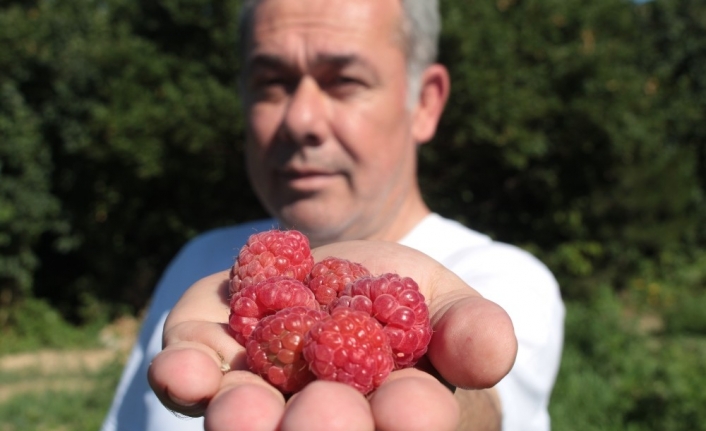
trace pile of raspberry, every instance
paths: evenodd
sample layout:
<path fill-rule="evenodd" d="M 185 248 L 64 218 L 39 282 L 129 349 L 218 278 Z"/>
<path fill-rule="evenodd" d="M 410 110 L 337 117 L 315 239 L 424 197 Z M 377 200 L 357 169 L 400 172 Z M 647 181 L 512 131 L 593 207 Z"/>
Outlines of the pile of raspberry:
<path fill-rule="evenodd" d="M 390 273 L 375 276 L 361 264 L 334 257 L 314 263 L 307 237 L 296 230 L 271 230 L 252 235 L 241 250 L 230 272 L 230 332 L 239 343 L 246 347 L 247 366 L 285 394 L 297 392 L 312 381 L 318 379 L 346 383 L 366 395 L 378 387 L 393 370 L 413 366 L 426 352 L 432 334 L 428 308 L 416 282 L 410 278 Z"/>

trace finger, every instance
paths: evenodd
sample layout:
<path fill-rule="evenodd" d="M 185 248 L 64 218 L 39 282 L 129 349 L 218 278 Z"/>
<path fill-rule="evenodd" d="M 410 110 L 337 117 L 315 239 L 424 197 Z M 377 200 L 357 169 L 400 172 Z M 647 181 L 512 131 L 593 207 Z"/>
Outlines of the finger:
<path fill-rule="evenodd" d="M 171 311 L 165 323 L 165 331 L 173 326 L 183 322 L 192 321 L 207 321 L 223 323 L 228 322 L 230 310 L 228 298 L 228 271 L 222 271 L 199 280 L 186 291 L 178 302 Z"/>
<path fill-rule="evenodd" d="M 496 388 L 479 390 L 457 390 L 454 395 L 460 407 L 461 414 L 460 423 L 464 425 L 473 424 L 473 429 L 484 430 L 498 430 L 502 429 L 502 408 L 500 399 Z"/>
<path fill-rule="evenodd" d="M 185 415 L 194 417 L 202 415 L 209 401 L 218 391 L 222 376 L 222 372 L 219 365 L 208 352 L 204 351 L 201 347 L 193 345 L 182 345 L 184 346 L 171 347 L 159 353 L 152 362 L 148 371 L 148 381 L 154 392 L 161 402 L 169 409 Z"/>
<path fill-rule="evenodd" d="M 281 426 L 281 431 L 373 431 L 375 427 L 368 402 L 360 392 L 342 383 L 322 381 L 315 381 L 308 385 L 291 399 L 287 407 Z"/>
<path fill-rule="evenodd" d="M 174 346 L 182 346 L 187 345 L 201 350 L 210 356 L 224 371 L 246 369 L 245 348 L 237 342 L 230 333 L 227 324 L 198 321 L 187 321 L 172 325 L 164 331 L 163 338 L 164 349 Z"/>
<path fill-rule="evenodd" d="M 490 388 L 496 384 L 512 369 L 517 351 L 517 342 L 511 320 L 505 311 L 495 303 L 476 297 L 460 297 L 450 302 L 434 313 L 432 317 L 433 335 L 428 348 L 427 355 L 432 364 L 442 377 L 455 386 L 468 389 Z"/>
<path fill-rule="evenodd" d="M 234 371 L 228 373 L 223 377 L 219 391 L 209 404 L 205 414 L 204 427 L 206 431 L 273 431 L 278 430 L 285 406 L 284 397 L 275 389 L 266 383 L 258 376 L 247 371 Z"/>
<path fill-rule="evenodd" d="M 394 372 L 383 385 L 379 387 L 370 399 L 370 405 L 375 422 L 377 431 L 425 431 L 429 430 L 442 431 L 451 431 L 455 430 L 459 421 L 460 413 L 459 407 L 452 392 L 431 376 L 418 370 L 410 368 Z"/>
<path fill-rule="evenodd" d="M 333 255 L 362 263 L 374 274 L 393 272 L 413 278 L 418 284 L 428 303 L 433 331 L 433 335 L 427 355 L 440 374 L 453 385 L 465 388 L 486 388 L 494 385 L 509 372 L 515 360 L 517 344 L 511 320 L 505 311 L 495 303 L 484 299 L 459 277 L 425 254 L 398 244 L 378 241 L 352 241 L 323 246 L 314 250 L 315 259 L 320 259 Z"/>
<path fill-rule="evenodd" d="M 148 380 L 155 394 L 167 408 L 188 416 L 200 416 L 209 402 L 219 390 L 223 373 L 230 370 L 247 369 L 244 348 L 230 336 L 224 324 L 205 322 L 182 322 L 165 331 L 164 338 L 165 348 L 154 358 L 148 371 Z"/>
<path fill-rule="evenodd" d="M 227 298 L 228 282 L 228 272 L 224 271 L 201 279 L 187 290 L 179 301 L 170 312 L 164 325 L 163 336 L 163 349 L 167 349 L 173 346 L 197 348 L 212 358 L 224 372 L 233 369 L 242 369 L 246 366 L 245 361 L 244 348 L 233 337 L 229 330 L 228 321 L 230 310 Z"/>

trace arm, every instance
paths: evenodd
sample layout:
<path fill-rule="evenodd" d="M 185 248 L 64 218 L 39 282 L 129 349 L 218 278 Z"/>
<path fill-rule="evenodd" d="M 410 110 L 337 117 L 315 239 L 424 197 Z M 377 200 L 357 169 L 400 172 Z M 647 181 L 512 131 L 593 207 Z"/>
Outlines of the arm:
<path fill-rule="evenodd" d="M 456 431 L 500 431 L 502 423 L 502 414 L 501 403 L 496 389 L 491 388 L 482 390 L 466 390 L 458 389 L 455 393 L 455 398 L 460 407 L 460 420 Z"/>
<path fill-rule="evenodd" d="M 381 387 L 367 399 L 351 388 L 337 383 L 314 382 L 286 402 L 281 394 L 257 376 L 247 371 L 243 349 L 226 331 L 229 310 L 225 295 L 227 272 L 205 278 L 190 288 L 171 313 L 165 325 L 164 349 L 154 360 L 149 372 L 150 383 L 161 401 L 168 407 L 180 413 L 192 416 L 205 415 L 205 428 L 214 431 L 230 429 L 235 422 L 246 429 L 271 430 L 362 430 L 409 431 L 417 429 L 452 430 L 457 427 L 460 406 L 449 391 L 436 378 L 418 369 L 396 370 Z M 316 259 L 334 255 L 362 263 L 374 273 L 393 272 L 414 278 L 428 301 L 434 330 L 427 357 L 442 377 L 454 386 L 470 389 L 491 388 L 509 371 L 514 361 L 517 345 L 511 320 L 499 306 L 484 299 L 459 278 L 425 255 L 403 246 L 386 242 L 349 242 L 330 245 L 315 250 Z M 463 404 L 482 405 L 472 397 L 460 399 Z M 480 406 L 479 411 L 490 411 Z"/>

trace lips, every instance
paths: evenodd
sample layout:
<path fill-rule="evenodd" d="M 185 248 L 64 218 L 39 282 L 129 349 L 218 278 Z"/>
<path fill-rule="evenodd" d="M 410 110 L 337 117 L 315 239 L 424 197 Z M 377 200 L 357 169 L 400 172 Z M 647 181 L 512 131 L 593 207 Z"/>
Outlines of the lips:
<path fill-rule="evenodd" d="M 289 167 L 277 171 L 277 175 L 282 182 L 289 188 L 301 191 L 315 191 L 324 188 L 332 181 L 338 177 L 339 173 L 331 171 L 309 168 L 293 168 Z"/>
<path fill-rule="evenodd" d="M 321 170 L 303 169 L 287 169 L 281 171 L 281 176 L 294 179 L 301 178 L 311 177 L 316 176 L 325 176 L 334 175 L 330 172 Z"/>

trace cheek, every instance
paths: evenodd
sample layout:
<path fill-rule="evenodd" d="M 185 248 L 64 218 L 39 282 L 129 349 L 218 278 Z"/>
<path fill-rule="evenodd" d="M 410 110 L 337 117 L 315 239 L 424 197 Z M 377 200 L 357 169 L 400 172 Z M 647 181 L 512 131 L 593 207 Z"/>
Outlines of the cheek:
<path fill-rule="evenodd" d="M 340 106 L 333 112 L 332 119 L 333 129 L 337 139 L 354 158 L 366 163 L 376 164 L 384 163 L 382 159 L 395 158 L 399 148 L 407 138 L 409 127 L 409 119 L 407 113 L 395 105 L 394 101 L 385 101 L 373 100 L 361 106 Z"/>
<path fill-rule="evenodd" d="M 245 144 L 245 165 L 247 173 L 253 187 L 257 190 L 262 184 L 262 171 L 261 166 L 263 165 L 262 156 L 262 152 L 257 145 L 254 144 L 252 138 L 248 137 Z"/>
<path fill-rule="evenodd" d="M 247 122 L 252 139 L 261 145 L 264 145 L 272 139 L 276 132 L 281 122 L 281 109 L 274 106 L 261 105 L 257 105 L 250 108 L 250 115 Z"/>
<path fill-rule="evenodd" d="M 254 170 L 262 160 L 262 156 L 265 150 L 265 146 L 264 144 L 267 140 L 262 139 L 261 132 L 255 125 L 253 120 L 251 119 L 246 126 L 245 149 L 245 159 L 248 169 L 252 171 L 251 175 L 256 173 L 258 170 Z"/>
<path fill-rule="evenodd" d="M 408 116 L 405 112 L 390 110 L 371 110 L 353 115 L 340 113 L 339 118 L 346 118 L 338 122 L 338 138 L 357 165 L 369 176 L 371 181 L 391 176 L 408 157 L 409 148 L 414 146 L 409 133 L 410 127 Z M 381 104 L 389 108 L 390 104 Z"/>
<path fill-rule="evenodd" d="M 269 127 L 267 121 L 263 121 L 264 117 L 260 115 L 252 115 L 249 119 L 247 125 L 245 141 L 245 161 L 248 174 L 255 188 L 262 186 L 266 177 L 264 167 L 268 165 L 267 155 L 272 141 L 272 137 L 275 132 L 272 127 Z"/>
<path fill-rule="evenodd" d="M 267 154 L 277 131 L 277 123 L 267 119 L 272 117 L 265 114 L 268 114 L 262 110 L 254 110 L 247 122 L 245 149 L 247 167 L 250 172 L 250 177 L 255 177 L 262 176 L 263 167 L 266 163 Z"/>
<path fill-rule="evenodd" d="M 406 156 L 397 149 L 392 150 L 389 146 L 389 142 L 376 142 L 376 145 L 372 145 L 373 141 L 368 141 L 358 151 L 356 163 L 356 174 L 353 178 L 353 185 L 360 197 L 370 201 L 378 201 L 389 197 L 390 190 L 397 189 L 403 180 L 406 162 Z"/>

